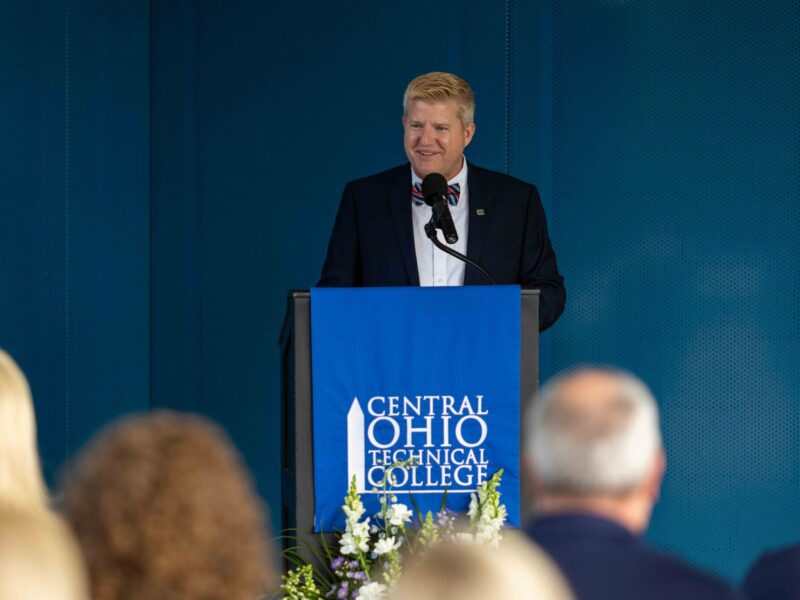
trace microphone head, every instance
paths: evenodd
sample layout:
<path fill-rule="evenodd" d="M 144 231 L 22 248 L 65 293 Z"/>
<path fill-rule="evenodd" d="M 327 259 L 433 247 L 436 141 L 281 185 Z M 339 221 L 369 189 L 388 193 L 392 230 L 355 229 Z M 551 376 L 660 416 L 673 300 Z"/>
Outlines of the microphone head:
<path fill-rule="evenodd" d="M 421 189 L 424 200 L 429 206 L 433 204 L 433 199 L 438 196 L 444 196 L 446 199 L 448 186 L 447 181 L 444 176 L 438 173 L 429 173 L 422 181 Z"/>

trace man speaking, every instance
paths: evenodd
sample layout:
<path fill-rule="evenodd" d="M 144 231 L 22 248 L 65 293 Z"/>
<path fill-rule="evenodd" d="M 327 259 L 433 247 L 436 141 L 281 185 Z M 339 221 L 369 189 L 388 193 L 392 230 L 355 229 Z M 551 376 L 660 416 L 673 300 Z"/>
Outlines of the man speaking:
<path fill-rule="evenodd" d="M 447 182 L 447 203 L 458 238 L 450 247 L 483 266 L 498 284 L 518 284 L 525 288 L 540 288 L 539 322 L 541 331 L 553 324 L 564 310 L 565 290 L 548 234 L 543 208 L 535 187 L 518 179 L 470 164 L 463 155 L 475 132 L 473 93 L 468 83 L 456 75 L 433 71 L 413 79 L 406 89 L 403 100 L 404 149 L 410 163 L 346 184 L 319 283 L 319 287 L 398 286 L 444 286 L 479 285 L 488 283 L 479 271 L 437 248 L 426 235 L 425 224 L 431 220 L 432 210 L 423 194 L 422 180 L 431 174 L 441 174 Z"/>

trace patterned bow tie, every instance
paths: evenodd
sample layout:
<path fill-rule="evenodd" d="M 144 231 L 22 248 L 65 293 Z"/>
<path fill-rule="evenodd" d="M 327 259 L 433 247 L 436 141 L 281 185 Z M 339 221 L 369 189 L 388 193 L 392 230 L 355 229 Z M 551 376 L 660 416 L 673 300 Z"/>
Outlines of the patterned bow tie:
<path fill-rule="evenodd" d="M 448 186 L 447 197 L 449 206 L 456 206 L 460 195 L 460 184 L 456 183 Z M 417 182 L 412 187 L 412 198 L 415 206 L 421 206 L 425 204 L 423 195 L 421 189 L 421 183 Z"/>

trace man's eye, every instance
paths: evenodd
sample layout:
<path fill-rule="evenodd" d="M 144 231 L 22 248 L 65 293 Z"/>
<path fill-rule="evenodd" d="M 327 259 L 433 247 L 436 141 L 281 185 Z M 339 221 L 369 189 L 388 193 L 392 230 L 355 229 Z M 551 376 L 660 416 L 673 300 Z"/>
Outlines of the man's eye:
<path fill-rule="evenodd" d="M 436 127 L 436 130 L 441 132 L 445 132 L 448 131 L 448 128 L 443 126 L 438 126 L 440 127 Z"/>

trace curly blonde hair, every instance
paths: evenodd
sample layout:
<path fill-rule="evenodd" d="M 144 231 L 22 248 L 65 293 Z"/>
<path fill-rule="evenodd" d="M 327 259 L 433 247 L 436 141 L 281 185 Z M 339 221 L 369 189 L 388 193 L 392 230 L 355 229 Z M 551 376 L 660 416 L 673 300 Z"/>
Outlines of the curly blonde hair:
<path fill-rule="evenodd" d="M 78 458 L 65 479 L 63 498 L 65 515 L 77 534 L 88 564 L 94 600 L 148 599 L 173 600 L 251 600 L 264 594 L 273 583 L 272 552 L 267 537 L 266 512 L 239 457 L 226 435 L 215 425 L 200 416 L 157 411 L 148 415 L 125 418 L 97 436 Z"/>
<path fill-rule="evenodd" d="M 0 506 L 19 506 L 28 509 L 48 509 L 47 489 L 42 474 L 36 440 L 36 424 L 33 403 L 29 385 L 23 373 L 13 359 L 0 348 Z"/>
<path fill-rule="evenodd" d="M 416 77 L 408 84 L 403 97 L 403 116 L 408 115 L 412 102 L 419 100 L 430 103 L 444 102 L 450 100 L 455 100 L 457 107 L 457 115 L 465 127 L 474 121 L 475 101 L 473 92 L 467 81 L 456 75 L 444 72 L 431 72 Z"/>

